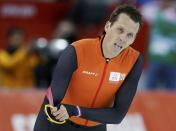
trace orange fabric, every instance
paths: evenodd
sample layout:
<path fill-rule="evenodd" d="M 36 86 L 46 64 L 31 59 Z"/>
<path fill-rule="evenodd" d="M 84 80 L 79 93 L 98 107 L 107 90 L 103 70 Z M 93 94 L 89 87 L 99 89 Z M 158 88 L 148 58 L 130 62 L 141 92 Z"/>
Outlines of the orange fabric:
<path fill-rule="evenodd" d="M 97 39 L 84 39 L 76 42 L 72 45 L 75 47 L 77 55 L 78 67 L 76 71 L 74 72 L 67 91 L 62 103 L 67 104 L 77 105 L 83 107 L 97 108 L 112 107 L 114 99 L 115 93 L 117 92 L 127 75 L 137 59 L 139 52 L 130 47 L 127 48 L 116 57 L 110 60 L 108 64 L 106 63 L 105 59 L 102 54 L 101 47 L 101 41 L 98 37 Z M 98 124 L 100 124 L 92 121 L 86 121 L 86 119 L 84 119 L 77 117 L 71 117 L 70 119 L 74 122 L 78 124 L 89 126 L 93 126 Z M 118 81 L 115 81 L 111 80 L 113 73 L 113 72 L 118 73 L 120 73 L 118 77 Z M 99 84 L 102 83 L 102 85 Z M 103 74 L 104 71 L 104 76 Z"/>

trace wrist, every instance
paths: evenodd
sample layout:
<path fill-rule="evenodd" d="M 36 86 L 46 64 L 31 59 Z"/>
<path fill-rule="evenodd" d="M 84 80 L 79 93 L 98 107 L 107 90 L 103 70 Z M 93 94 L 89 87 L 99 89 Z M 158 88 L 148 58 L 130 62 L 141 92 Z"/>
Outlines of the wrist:
<path fill-rule="evenodd" d="M 77 110 L 77 117 L 79 117 L 83 114 L 81 114 L 81 110 L 79 106 L 76 106 Z"/>
<path fill-rule="evenodd" d="M 70 105 L 64 104 L 63 105 L 65 106 L 70 117 L 73 116 L 75 116 L 80 117 L 81 115 L 81 110 L 79 106 Z"/>
<path fill-rule="evenodd" d="M 66 104 L 62 104 L 65 106 L 68 113 L 70 117 L 73 116 L 77 116 L 77 108 L 75 106 Z"/>

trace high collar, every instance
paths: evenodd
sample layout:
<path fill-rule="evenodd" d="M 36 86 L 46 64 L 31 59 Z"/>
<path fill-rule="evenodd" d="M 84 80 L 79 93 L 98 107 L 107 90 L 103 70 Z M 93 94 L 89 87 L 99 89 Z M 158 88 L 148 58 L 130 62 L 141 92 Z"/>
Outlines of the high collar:
<path fill-rule="evenodd" d="M 103 49 L 103 42 L 105 35 L 105 34 L 98 36 L 99 40 L 99 44 L 101 52 L 102 57 L 103 57 L 106 59 L 105 55 L 104 57 Z"/>

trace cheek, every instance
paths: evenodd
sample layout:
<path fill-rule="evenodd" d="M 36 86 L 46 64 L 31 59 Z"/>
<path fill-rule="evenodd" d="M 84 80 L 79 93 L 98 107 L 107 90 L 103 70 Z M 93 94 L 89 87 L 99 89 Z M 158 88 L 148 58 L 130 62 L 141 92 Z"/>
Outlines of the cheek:
<path fill-rule="evenodd" d="M 109 42 L 107 45 L 107 49 L 109 50 L 112 50 L 113 48 L 113 42 Z"/>
<path fill-rule="evenodd" d="M 108 33 L 108 35 L 111 39 L 118 36 L 117 35 L 117 34 L 115 30 L 110 30 Z"/>
<path fill-rule="evenodd" d="M 112 31 L 112 36 L 115 38 L 121 35 L 116 31 Z"/>
<path fill-rule="evenodd" d="M 127 42 L 130 46 L 134 41 L 136 39 L 132 38 L 128 40 L 127 41 Z"/>
<path fill-rule="evenodd" d="M 131 40 L 127 41 L 126 45 L 125 43 L 125 48 L 131 45 L 133 42 L 134 41 Z"/>
<path fill-rule="evenodd" d="M 109 43 L 111 43 L 112 42 L 114 37 L 112 33 L 108 33 L 107 35 L 108 39 L 107 37 Z"/>
<path fill-rule="evenodd" d="M 131 39 L 125 39 L 127 40 L 123 42 L 126 42 L 124 43 L 125 47 L 130 45 L 132 41 Z"/>

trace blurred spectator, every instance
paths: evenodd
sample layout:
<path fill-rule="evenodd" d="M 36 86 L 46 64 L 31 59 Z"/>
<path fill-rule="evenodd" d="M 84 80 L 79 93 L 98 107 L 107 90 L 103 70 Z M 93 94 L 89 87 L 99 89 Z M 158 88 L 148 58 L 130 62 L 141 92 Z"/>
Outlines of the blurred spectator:
<path fill-rule="evenodd" d="M 149 49 L 148 54 L 149 52 L 149 57 L 148 74 L 147 78 L 146 85 L 149 89 L 154 89 L 157 87 L 163 87 L 167 89 L 176 89 L 176 7 L 174 1 L 170 0 L 169 1 L 164 0 L 159 2 L 155 2 L 153 5 L 151 4 L 148 5 L 148 11 L 146 10 L 147 8 L 145 8 L 145 12 L 144 13 L 149 19 L 151 23 L 151 32 Z M 152 13 L 149 12 L 152 11 Z"/>
<path fill-rule="evenodd" d="M 105 1 L 103 0 L 77 0 L 73 9 L 73 11 L 71 11 L 71 15 L 70 16 L 73 21 L 78 24 L 82 24 L 88 26 L 100 24 L 103 20 L 104 21 L 107 16 L 107 5 Z"/>
<path fill-rule="evenodd" d="M 60 38 L 67 40 L 69 44 L 70 44 L 76 40 L 77 40 L 77 33 L 76 28 L 73 22 L 69 20 L 64 20 L 60 22 L 59 22 L 55 30 L 53 35 L 54 39 L 59 39 L 57 38 L 62 39 Z"/>
<path fill-rule="evenodd" d="M 39 38 L 33 39 L 32 44 L 34 45 L 36 53 L 38 57 L 38 65 L 37 63 L 35 70 L 34 68 L 35 79 L 35 83 L 36 81 L 35 85 L 38 89 L 41 88 L 45 88 L 49 86 L 50 78 L 51 80 L 50 75 L 50 68 L 48 66 L 49 61 L 48 52 L 47 48 L 48 42 L 46 38 L 41 38 L 43 37 Z"/>
<path fill-rule="evenodd" d="M 38 88 L 47 88 L 49 85 L 51 81 L 52 74 L 55 66 L 61 53 L 68 45 L 77 40 L 77 34 L 75 25 L 70 21 L 68 20 L 64 20 L 60 22 L 59 22 L 53 34 L 53 37 L 49 42 L 45 48 L 39 52 L 40 60 L 35 70 L 36 82 Z M 35 43 L 37 44 L 41 44 L 40 43 L 40 40 L 38 40 L 39 43 Z M 43 73 L 44 72 L 46 73 Z"/>
<path fill-rule="evenodd" d="M 1 87 L 10 88 L 26 88 L 33 87 L 34 85 L 34 77 L 33 70 L 35 67 L 37 63 L 37 57 L 32 52 L 32 46 L 26 46 L 24 45 L 24 41 L 25 33 L 23 29 L 16 27 L 11 27 L 7 32 L 7 36 L 6 34 L 7 40 L 7 48 L 3 49 L 0 50 L 0 77 L 1 81 L 0 85 Z"/>

